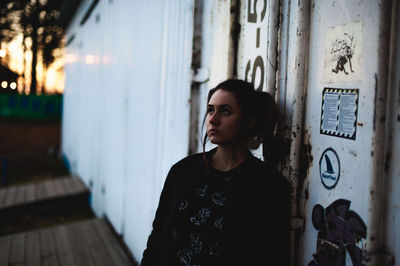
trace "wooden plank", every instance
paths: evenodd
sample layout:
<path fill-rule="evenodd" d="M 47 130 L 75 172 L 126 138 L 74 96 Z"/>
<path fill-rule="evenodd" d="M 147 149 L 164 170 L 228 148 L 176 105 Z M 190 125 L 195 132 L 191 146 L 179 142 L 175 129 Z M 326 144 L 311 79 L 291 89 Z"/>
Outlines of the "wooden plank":
<path fill-rule="evenodd" d="M 67 226 L 67 233 L 70 243 L 74 243 L 71 247 L 72 250 L 74 255 L 76 265 L 79 266 L 94 266 L 93 262 L 91 258 L 89 250 L 87 248 L 85 240 L 83 236 L 83 232 L 80 228 L 80 223 L 75 223 Z"/>
<path fill-rule="evenodd" d="M 70 182 L 71 182 L 72 185 L 71 185 L 73 188 L 73 192 L 71 193 L 80 193 L 88 189 L 86 187 L 84 184 L 79 178 L 75 177 L 73 178 L 72 178 Z"/>
<path fill-rule="evenodd" d="M 24 265 L 25 245 L 25 233 L 20 233 L 22 234 L 13 235 L 11 241 L 10 260 L 9 264 L 14 265 Z"/>
<path fill-rule="evenodd" d="M 72 250 L 67 235 L 66 226 L 64 225 L 54 228 L 54 235 L 56 246 L 57 255 L 58 261 L 58 265 L 63 266 L 76 266 Z"/>
<path fill-rule="evenodd" d="M 11 205 L 14 200 L 16 192 L 16 187 L 14 186 L 9 188 L 8 187 L 8 191 L 3 205 L 1 206 L 3 207 L 7 207 Z"/>
<path fill-rule="evenodd" d="M 35 186 L 35 199 L 37 200 L 41 200 L 47 197 L 46 185 L 45 184 L 49 181 L 45 181 L 45 182 L 36 183 Z"/>
<path fill-rule="evenodd" d="M 115 238 L 110 229 L 105 223 L 105 222 L 99 219 L 96 219 L 92 222 L 103 243 L 104 244 L 109 255 L 115 266 L 116 265 L 132 265 L 124 251 L 122 249 L 116 238 Z"/>
<path fill-rule="evenodd" d="M 74 189 L 72 184 L 71 182 L 72 178 L 70 177 L 71 178 L 66 178 L 63 180 L 63 184 L 68 194 L 74 193 L 73 192 Z"/>
<path fill-rule="evenodd" d="M 64 178 L 60 178 L 59 180 L 61 188 L 62 193 L 60 194 L 64 195 L 68 194 L 68 187 L 66 186 L 66 182 L 71 178 L 69 177 L 62 177 Z"/>
<path fill-rule="evenodd" d="M 57 196 L 62 196 L 66 194 L 66 192 L 65 188 L 62 183 L 64 178 L 60 179 L 58 179 L 54 180 L 54 184 L 55 194 Z"/>
<path fill-rule="evenodd" d="M 58 266 L 56 250 L 56 244 L 55 242 L 53 228 L 49 228 L 51 229 L 46 229 L 42 230 L 39 232 L 40 236 L 41 256 L 41 260 L 42 266 Z"/>
<path fill-rule="evenodd" d="M 3 206 L 7 195 L 8 189 L 6 188 L 2 188 L 4 189 L 0 189 L 0 209 Z"/>
<path fill-rule="evenodd" d="M 25 201 L 26 186 L 24 185 L 20 185 L 22 186 L 16 186 L 16 194 L 13 201 L 12 205 L 14 205 L 23 204 Z"/>
<path fill-rule="evenodd" d="M 82 232 L 83 237 L 85 238 L 85 242 L 89 251 L 91 257 L 93 261 L 94 265 L 102 266 L 106 266 L 113 265 L 105 246 L 90 220 L 82 223 L 80 223 L 80 228 Z"/>
<path fill-rule="evenodd" d="M 45 182 L 44 185 L 46 189 L 47 195 L 47 197 L 54 197 L 56 195 L 56 191 L 55 184 L 54 180 L 49 180 Z"/>
<path fill-rule="evenodd" d="M 35 188 L 34 184 L 27 184 L 26 191 L 26 201 L 27 203 L 31 202 L 35 200 Z"/>
<path fill-rule="evenodd" d="M 39 243 L 39 232 L 37 231 L 32 231 L 27 233 L 26 234 L 25 239 L 26 245 L 25 243 L 26 249 L 26 258 L 25 265 L 34 266 L 40 266 L 41 264 L 40 241 Z"/>
<path fill-rule="evenodd" d="M 5 236 L 0 238 L 0 266 L 8 266 L 9 264 L 10 251 L 11 243 L 11 236 Z"/>

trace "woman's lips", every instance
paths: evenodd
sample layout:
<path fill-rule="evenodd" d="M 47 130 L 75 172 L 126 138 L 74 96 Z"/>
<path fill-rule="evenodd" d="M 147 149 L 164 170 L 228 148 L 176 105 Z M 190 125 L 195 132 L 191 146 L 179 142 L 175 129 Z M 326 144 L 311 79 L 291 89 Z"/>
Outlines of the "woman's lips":
<path fill-rule="evenodd" d="M 212 129 L 211 130 L 210 129 L 208 133 L 211 135 L 217 134 L 220 132 L 218 130 Z"/>

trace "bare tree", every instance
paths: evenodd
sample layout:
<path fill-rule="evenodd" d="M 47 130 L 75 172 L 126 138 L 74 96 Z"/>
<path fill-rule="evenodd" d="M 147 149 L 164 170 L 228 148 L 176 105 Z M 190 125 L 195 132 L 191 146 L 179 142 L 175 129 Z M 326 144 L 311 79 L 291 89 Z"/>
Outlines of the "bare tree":
<path fill-rule="evenodd" d="M 61 0 L 21 0 L 15 1 L 1 0 L 1 7 L 0 12 L 4 12 L 6 20 L 0 19 L 0 26 L 4 35 L 4 42 L 8 42 L 14 38 L 17 34 L 23 34 L 22 44 L 24 52 L 24 69 L 25 67 L 26 40 L 31 39 L 31 45 L 30 50 L 32 51 L 31 74 L 30 90 L 32 94 L 37 94 L 37 78 L 36 67 L 38 64 L 38 56 L 41 55 L 43 65 L 44 77 L 46 77 L 47 68 L 55 59 L 54 54 L 54 50 L 61 47 L 64 34 L 64 28 L 58 24 L 58 20 L 60 13 Z M 3 41 L 3 36 L 0 35 L 1 41 Z M 45 84 L 45 79 L 42 83 Z M 42 89 L 44 92 L 44 85 Z"/>

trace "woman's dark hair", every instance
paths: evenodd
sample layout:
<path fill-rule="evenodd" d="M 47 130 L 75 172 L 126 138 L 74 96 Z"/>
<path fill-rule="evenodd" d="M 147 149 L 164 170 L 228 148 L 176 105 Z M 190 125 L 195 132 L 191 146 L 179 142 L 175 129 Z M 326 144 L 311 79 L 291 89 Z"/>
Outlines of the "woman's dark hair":
<path fill-rule="evenodd" d="M 232 93 L 236 100 L 239 107 L 243 115 L 242 124 L 243 136 L 247 139 L 248 149 L 255 149 L 259 147 L 260 143 L 264 143 L 264 157 L 269 157 L 267 146 L 270 146 L 274 136 L 275 128 L 279 115 L 277 106 L 273 97 L 267 92 L 256 91 L 251 83 L 242 80 L 232 79 L 228 79 L 209 91 L 207 99 L 207 104 L 215 92 L 221 89 Z M 208 139 L 207 133 L 206 133 L 203 140 L 203 153 L 205 150 L 205 145 Z M 203 127 L 207 115 L 206 113 L 203 120 Z"/>

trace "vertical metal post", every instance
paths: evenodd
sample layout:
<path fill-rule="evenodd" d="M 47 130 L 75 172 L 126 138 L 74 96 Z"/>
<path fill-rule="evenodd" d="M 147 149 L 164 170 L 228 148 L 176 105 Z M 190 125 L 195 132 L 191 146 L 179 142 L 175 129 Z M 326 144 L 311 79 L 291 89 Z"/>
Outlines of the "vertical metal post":
<path fill-rule="evenodd" d="M 290 139 L 290 151 L 285 171 L 291 185 L 291 221 L 290 244 L 290 261 L 291 265 L 296 265 L 297 256 L 296 247 L 299 243 L 296 243 L 298 231 L 302 229 L 304 225 L 304 220 L 300 215 L 298 207 L 299 182 L 299 178 L 301 162 L 301 149 L 303 142 L 304 113 L 306 96 L 306 83 L 309 42 L 309 31 L 310 25 L 309 21 L 310 15 L 310 1 L 291 1 L 285 4 L 284 9 L 287 13 L 283 13 L 284 19 L 287 19 L 287 27 L 283 29 L 281 39 L 288 42 L 280 44 L 287 49 L 281 51 L 281 63 L 285 68 L 280 74 L 280 84 L 287 85 L 279 88 L 280 92 L 278 96 L 282 102 L 292 103 L 290 105 L 284 106 L 285 110 L 285 119 L 288 129 L 285 134 Z"/>
<path fill-rule="evenodd" d="M 367 261 L 367 265 L 375 266 L 386 265 L 393 265 L 393 259 L 387 250 L 387 222 L 388 216 L 387 203 L 389 197 L 387 194 L 387 185 L 389 181 L 386 177 L 385 154 L 390 147 L 388 147 L 388 125 L 386 120 L 390 121 L 390 94 L 390 90 L 395 90 L 395 85 L 390 83 L 394 69 L 393 62 L 395 62 L 393 56 L 396 51 L 395 40 L 396 19 L 397 1 L 383 0 L 380 6 L 381 10 L 380 17 L 380 43 L 379 48 L 378 73 L 375 74 L 375 106 L 374 121 L 373 150 L 372 157 L 373 173 L 371 182 L 370 199 L 370 223 L 367 237 L 368 241 L 367 250 L 368 256 Z"/>
<path fill-rule="evenodd" d="M 202 78 L 202 64 L 201 60 L 202 56 L 202 48 L 203 14 L 203 8 L 204 0 L 195 0 L 194 21 L 193 25 L 194 29 L 193 34 L 193 38 L 192 67 L 192 74 L 193 74 L 191 87 L 190 110 L 190 117 L 189 140 L 189 154 L 193 154 L 197 152 L 199 142 L 199 137 L 198 126 L 199 112 L 200 84 L 206 81 L 208 77 L 204 81 Z"/>

